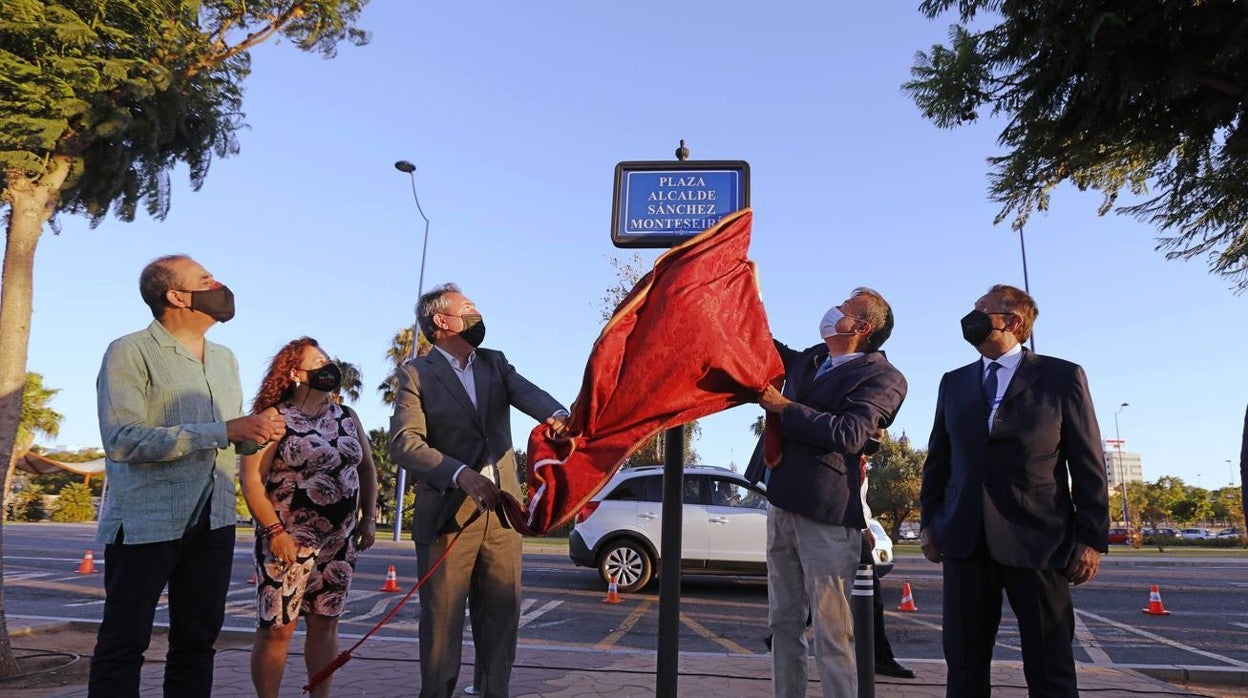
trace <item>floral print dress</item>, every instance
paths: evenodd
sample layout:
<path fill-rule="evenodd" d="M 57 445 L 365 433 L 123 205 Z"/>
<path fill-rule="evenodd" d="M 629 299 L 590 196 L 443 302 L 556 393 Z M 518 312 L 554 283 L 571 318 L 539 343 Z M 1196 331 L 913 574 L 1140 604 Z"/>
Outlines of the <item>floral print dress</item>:
<path fill-rule="evenodd" d="M 343 612 L 356 560 L 356 550 L 353 535 L 356 526 L 359 494 L 358 467 L 362 460 L 362 438 L 348 410 L 333 402 L 319 415 L 309 417 L 288 401 L 276 407 L 285 418 L 286 432 L 277 444 L 271 467 L 265 477 L 265 491 L 286 531 L 293 537 L 298 547 L 296 563 L 286 566 L 272 556 L 266 538 L 257 537 L 255 545 L 258 623 L 262 627 L 282 626 L 307 613 L 335 617 Z"/>

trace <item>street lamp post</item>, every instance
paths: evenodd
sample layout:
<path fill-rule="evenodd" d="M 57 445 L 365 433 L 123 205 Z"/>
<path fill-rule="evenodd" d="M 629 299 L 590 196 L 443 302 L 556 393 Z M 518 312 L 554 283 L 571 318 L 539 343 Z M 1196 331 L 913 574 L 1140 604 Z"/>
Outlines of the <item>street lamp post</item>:
<path fill-rule="evenodd" d="M 1226 459 L 1225 461 L 1228 466 L 1228 471 L 1230 474 L 1230 478 L 1228 484 L 1228 486 L 1234 487 L 1234 470 L 1230 459 Z"/>
<path fill-rule="evenodd" d="M 1122 460 L 1122 441 L 1120 435 L 1118 415 L 1130 404 L 1123 402 L 1114 415 L 1115 423 L 1116 455 L 1116 462 L 1119 480 L 1122 491 L 1123 517 L 1124 523 L 1130 537 L 1130 524 L 1125 467 Z"/>
<path fill-rule="evenodd" d="M 424 231 L 419 270 L 417 300 L 423 293 L 423 280 L 430 222 L 423 212 L 417 193 L 414 175 L 417 166 L 406 160 L 401 160 L 394 163 L 394 167 L 399 171 L 408 174 L 411 185 L 412 193 L 418 212 L 424 221 Z M 400 541 L 402 529 L 403 496 L 406 488 L 405 470 L 397 466 L 395 482 L 395 501 L 392 534 L 394 541 Z M 418 340 L 420 329 L 417 321 L 413 328 L 413 354 L 418 346 Z"/>

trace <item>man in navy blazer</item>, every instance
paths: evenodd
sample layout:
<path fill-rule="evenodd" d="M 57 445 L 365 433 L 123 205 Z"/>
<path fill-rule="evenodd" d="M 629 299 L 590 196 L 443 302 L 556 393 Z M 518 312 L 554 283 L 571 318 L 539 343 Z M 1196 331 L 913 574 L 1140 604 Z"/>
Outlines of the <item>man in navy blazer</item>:
<path fill-rule="evenodd" d="M 783 392 L 770 387 L 759 398 L 764 409 L 779 418 L 783 439 L 780 462 L 771 468 L 763 463 L 761 442 L 745 475 L 751 481 L 766 480 L 769 500 L 767 548 L 769 595 L 769 623 L 772 636 L 774 694 L 781 698 L 806 696 L 808 648 L 804 637 L 808 615 L 814 628 L 816 658 L 824 696 L 857 696 L 853 625 L 848 598 L 859 559 L 865 522 L 860 494 L 860 460 L 867 443 L 878 430 L 891 424 L 907 392 L 906 380 L 879 350 L 893 329 L 893 315 L 887 301 L 872 289 L 859 288 L 844 302 L 826 312 L 819 326 L 824 342 L 800 352 L 776 342 L 787 371 Z"/>
<path fill-rule="evenodd" d="M 1032 298 L 1020 289 L 999 284 L 991 288 L 961 321 L 964 338 L 978 350 L 982 358 L 943 376 L 922 479 L 920 538 L 923 555 L 933 562 L 943 562 L 943 645 L 948 668 L 947 697 L 990 695 L 990 665 L 999 623 L 1003 588 L 1018 619 L 1026 681 L 1031 697 L 1078 696 L 1073 650 L 1074 614 L 1069 585 L 1086 583 L 1097 574 L 1101 554 L 1107 551 L 1108 494 L 1099 429 L 1083 370 L 1078 365 L 1023 349 L 1039 310 Z"/>

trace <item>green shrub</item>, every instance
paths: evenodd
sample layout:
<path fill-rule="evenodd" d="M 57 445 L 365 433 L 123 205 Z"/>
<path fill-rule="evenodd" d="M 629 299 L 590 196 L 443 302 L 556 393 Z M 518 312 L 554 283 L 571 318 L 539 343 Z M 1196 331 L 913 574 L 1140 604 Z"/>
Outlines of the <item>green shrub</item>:
<path fill-rule="evenodd" d="M 7 518 L 11 521 L 19 521 L 24 522 L 41 521 L 48 515 L 43 506 L 43 500 L 40 493 L 28 490 L 24 490 L 13 495 L 8 506 Z"/>
<path fill-rule="evenodd" d="M 73 483 L 62 488 L 56 501 L 52 506 L 51 519 L 56 522 L 83 522 L 95 520 L 96 512 L 90 489 L 82 483 Z"/>

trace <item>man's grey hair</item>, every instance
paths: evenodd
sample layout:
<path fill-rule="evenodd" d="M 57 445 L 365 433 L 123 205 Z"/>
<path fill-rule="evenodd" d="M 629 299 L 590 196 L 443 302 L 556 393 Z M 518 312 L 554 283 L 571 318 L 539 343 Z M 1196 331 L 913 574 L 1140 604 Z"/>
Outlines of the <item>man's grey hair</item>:
<path fill-rule="evenodd" d="M 415 309 L 419 328 L 421 332 L 429 342 L 433 341 L 437 328 L 433 320 L 434 314 L 446 313 L 450 306 L 450 302 L 446 296 L 451 293 L 462 293 L 459 287 L 453 283 L 445 283 L 432 289 L 420 296 Z"/>
<path fill-rule="evenodd" d="M 154 318 L 160 319 L 169 303 L 166 298 L 167 291 L 175 288 L 177 281 L 174 273 L 170 267 L 171 262 L 191 258 L 184 254 L 174 254 L 160 257 L 150 262 L 141 272 L 139 282 L 141 298 L 150 308 Z"/>
<path fill-rule="evenodd" d="M 894 324 L 894 317 L 890 305 L 879 292 L 867 287 L 858 287 L 851 294 L 851 298 L 863 297 L 865 310 L 864 314 L 860 319 L 871 324 L 872 332 L 866 341 L 865 347 L 866 351 L 878 351 L 891 335 Z"/>

